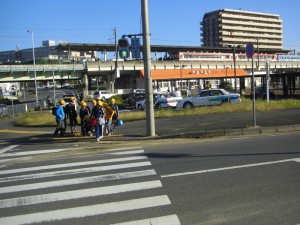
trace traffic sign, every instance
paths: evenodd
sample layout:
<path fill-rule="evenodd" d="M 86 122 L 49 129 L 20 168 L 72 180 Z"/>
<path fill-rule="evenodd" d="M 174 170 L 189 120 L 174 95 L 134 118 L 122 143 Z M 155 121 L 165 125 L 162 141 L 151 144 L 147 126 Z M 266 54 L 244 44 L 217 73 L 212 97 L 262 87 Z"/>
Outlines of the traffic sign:
<path fill-rule="evenodd" d="M 129 57 L 129 51 L 126 49 L 121 49 L 123 50 L 119 50 L 119 56 L 124 59 Z"/>
<path fill-rule="evenodd" d="M 118 42 L 119 52 L 119 56 L 124 59 L 128 58 L 129 56 L 129 46 L 128 39 L 126 38 L 121 38 L 123 39 L 119 39 Z"/>
<path fill-rule="evenodd" d="M 132 58 L 134 58 L 139 59 L 140 57 L 140 38 L 133 37 L 135 38 L 131 38 L 131 44 Z"/>
<path fill-rule="evenodd" d="M 246 54 L 247 58 L 252 58 L 254 53 L 254 47 L 253 43 L 247 43 L 246 48 Z"/>

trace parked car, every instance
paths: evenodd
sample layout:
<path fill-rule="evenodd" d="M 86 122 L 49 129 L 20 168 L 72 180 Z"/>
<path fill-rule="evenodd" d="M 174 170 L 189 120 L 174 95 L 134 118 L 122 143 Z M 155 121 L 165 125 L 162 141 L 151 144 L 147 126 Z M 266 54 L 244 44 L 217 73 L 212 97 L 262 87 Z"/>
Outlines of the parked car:
<path fill-rule="evenodd" d="M 143 93 L 141 94 L 145 93 L 145 89 L 133 89 L 129 91 L 131 92 L 129 93 Z"/>
<path fill-rule="evenodd" d="M 74 93 L 70 92 L 66 93 L 62 96 L 63 98 L 72 97 L 76 97 Z"/>
<path fill-rule="evenodd" d="M 255 90 L 255 97 L 258 98 L 264 99 L 267 98 L 267 91 L 265 86 L 261 86 L 263 87 L 256 87 Z M 274 93 L 274 92 L 269 89 L 269 98 L 275 99 L 274 98 L 276 97 Z"/>
<path fill-rule="evenodd" d="M 0 104 L 0 117 L 5 116 L 9 115 L 8 114 L 8 108 L 6 104 Z"/>
<path fill-rule="evenodd" d="M 124 107 L 127 108 L 136 108 L 136 102 L 140 101 L 144 99 L 145 99 L 145 93 L 135 93 L 131 92 L 133 93 L 129 93 L 124 100 Z"/>
<path fill-rule="evenodd" d="M 176 108 L 177 101 L 182 99 L 182 97 L 176 97 L 169 95 L 171 94 L 163 93 L 157 93 L 153 94 L 153 99 L 154 107 L 155 109 L 168 108 Z M 136 103 L 136 108 L 142 110 L 146 109 L 145 108 L 145 99 L 144 99 L 137 102 Z"/>
<path fill-rule="evenodd" d="M 114 94 L 107 90 L 101 90 L 99 91 L 95 91 L 93 95 L 93 99 L 99 98 L 103 101 L 105 101 L 115 95 L 116 94 Z"/>
<path fill-rule="evenodd" d="M 240 103 L 241 101 L 240 94 L 236 93 L 230 93 L 226 91 L 223 89 L 206 89 L 208 90 L 203 90 L 201 91 L 196 95 L 192 97 L 186 98 L 183 99 L 178 101 L 176 107 L 179 108 L 189 108 L 199 106 L 221 105 L 225 102 L 236 103 Z"/>

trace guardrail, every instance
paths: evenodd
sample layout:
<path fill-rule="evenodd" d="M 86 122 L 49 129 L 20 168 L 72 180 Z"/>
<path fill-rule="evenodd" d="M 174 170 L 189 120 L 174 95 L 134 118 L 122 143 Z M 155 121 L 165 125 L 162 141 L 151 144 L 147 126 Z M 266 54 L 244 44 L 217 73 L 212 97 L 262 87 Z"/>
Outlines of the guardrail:
<path fill-rule="evenodd" d="M 234 65 L 232 61 L 202 61 L 198 62 L 190 61 L 152 61 L 151 65 L 151 69 L 155 70 L 156 69 L 215 69 L 234 68 Z M 67 65 L 69 64 L 47 65 L 36 65 L 36 72 L 63 71 L 83 71 L 85 68 L 88 71 L 111 71 L 115 69 L 115 61 L 87 61 L 86 64 L 75 64 Z M 0 72 L 11 72 L 9 73 L 18 72 L 30 72 L 34 71 L 33 65 L 0 65 Z M 144 70 L 144 65 L 142 60 L 136 61 L 122 61 L 118 62 L 118 66 L 120 70 Z M 278 62 L 270 61 L 269 64 L 271 69 L 282 69 L 286 68 L 291 69 L 300 69 L 300 61 L 290 62 Z M 236 61 L 236 68 L 247 69 L 253 68 L 251 61 Z M 265 70 L 265 62 L 260 61 L 259 68 Z M 255 62 L 255 67 L 257 66 L 257 62 Z"/>
<path fill-rule="evenodd" d="M 35 67 L 36 71 L 44 71 L 42 72 L 49 71 L 81 71 L 85 68 L 83 64 L 70 64 L 72 65 L 66 64 L 59 64 L 57 65 L 36 65 Z M 0 65 L 0 72 L 30 72 L 34 71 L 34 66 L 32 65 Z"/>
<path fill-rule="evenodd" d="M 234 68 L 234 63 L 231 61 L 201 61 L 197 62 L 193 61 L 189 62 L 190 61 L 152 61 L 151 66 L 151 70 L 160 69 L 217 69 Z M 87 71 L 107 71 L 115 69 L 115 61 L 87 61 L 86 64 Z M 120 70 L 143 70 L 144 68 L 143 61 L 121 61 L 117 63 Z M 269 64 L 271 69 L 289 68 L 300 68 L 300 61 L 292 62 L 278 62 L 270 61 Z M 236 68 L 247 69 L 252 69 L 252 61 L 236 61 Z M 260 60 L 259 68 L 265 70 L 265 62 Z M 258 62 L 254 62 L 255 69 L 258 65 Z"/>

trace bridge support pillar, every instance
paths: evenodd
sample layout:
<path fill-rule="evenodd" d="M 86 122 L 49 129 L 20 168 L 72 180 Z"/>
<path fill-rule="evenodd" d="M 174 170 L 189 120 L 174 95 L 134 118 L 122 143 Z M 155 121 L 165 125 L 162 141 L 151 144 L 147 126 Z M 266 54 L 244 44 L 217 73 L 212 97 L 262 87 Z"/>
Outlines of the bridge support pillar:
<path fill-rule="evenodd" d="M 240 85 L 239 83 L 240 87 L 240 93 L 241 95 L 245 95 L 245 77 L 240 77 L 239 79 Z"/>
<path fill-rule="evenodd" d="M 86 74 L 84 74 L 82 81 L 83 85 L 82 94 L 83 92 L 83 97 L 87 97 L 88 95 L 88 75 Z"/>

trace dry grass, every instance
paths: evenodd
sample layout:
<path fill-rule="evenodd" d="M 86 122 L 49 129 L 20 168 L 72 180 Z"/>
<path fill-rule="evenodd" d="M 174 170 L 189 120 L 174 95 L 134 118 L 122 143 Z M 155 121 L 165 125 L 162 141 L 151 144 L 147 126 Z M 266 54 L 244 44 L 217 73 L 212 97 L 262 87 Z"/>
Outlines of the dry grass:
<path fill-rule="evenodd" d="M 179 109 L 161 110 L 155 111 L 155 117 L 166 117 L 183 116 L 207 114 L 219 113 L 242 112 L 251 112 L 253 107 L 253 102 L 248 99 L 243 99 L 242 104 L 224 104 L 221 106 L 203 107 L 199 107 L 188 109 Z M 25 113 L 23 117 L 16 121 L 16 125 L 23 126 L 56 126 L 55 117 L 49 112 L 31 112 L 29 113 Z M 256 100 L 256 111 L 265 111 L 282 109 L 295 108 L 300 108 L 300 100 L 287 100 L 271 101 L 268 103 L 264 100 Z M 120 112 L 120 118 L 125 122 L 137 120 L 141 120 L 146 118 L 146 111 L 132 111 L 130 112 Z"/>

